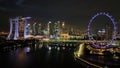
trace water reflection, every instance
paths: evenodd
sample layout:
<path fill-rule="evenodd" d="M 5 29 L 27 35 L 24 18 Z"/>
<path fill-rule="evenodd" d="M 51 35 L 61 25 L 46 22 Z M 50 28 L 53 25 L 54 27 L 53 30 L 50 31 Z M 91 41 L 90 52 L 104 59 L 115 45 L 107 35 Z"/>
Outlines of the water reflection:
<path fill-rule="evenodd" d="M 16 47 L 11 48 L 7 48 L 10 50 L 8 51 L 6 51 L 6 48 L 5 50 L 6 52 L 2 52 L 2 54 L 0 56 L 4 57 L 4 58 L 5 59 L 1 59 L 7 63 L 3 63 L 5 64 L 9 64 L 9 68 L 11 67 L 12 68 L 37 68 L 39 67 L 44 68 L 48 67 L 47 68 L 55 67 L 53 68 L 62 67 L 60 68 L 67 66 L 68 68 L 71 64 L 71 68 L 72 66 L 73 68 L 78 66 L 81 67 L 82 65 L 77 63 L 74 59 L 73 53 L 74 49 L 73 47 L 67 47 L 51 46 L 46 45 L 35 43 L 37 44 L 29 45 L 20 45 L 19 48 L 16 44 Z M 7 56 L 5 57 L 3 56 Z M 4 67 L 6 67 L 5 65 Z"/>
<path fill-rule="evenodd" d="M 106 67 L 112 68 L 112 66 L 115 67 L 120 66 L 120 58 L 117 57 L 120 57 L 120 54 L 116 56 L 116 54 L 114 59 L 114 54 L 109 54 L 109 53 L 104 55 L 92 54 L 91 55 L 89 50 L 88 52 L 87 49 L 85 47 L 86 46 L 88 45 L 84 45 L 82 44 L 78 46 L 75 50 L 74 54 L 77 59 L 86 63 L 92 66 L 97 67 L 103 68 Z M 84 54 L 84 52 L 85 52 L 85 53 Z M 89 67 L 90 67 L 90 66 L 89 65 Z M 84 46 L 84 47 L 83 47 L 83 46 Z"/>
<path fill-rule="evenodd" d="M 16 64 L 15 62 L 16 67 L 20 67 L 20 68 L 24 66 L 25 58 L 25 51 L 22 50 L 24 49 L 19 49 L 18 51 L 17 49 L 16 60 Z"/>
<path fill-rule="evenodd" d="M 9 53 L 13 55 L 9 55 L 8 53 L 8 55 L 10 58 L 11 56 L 10 61 L 12 63 L 13 67 L 18 68 L 23 68 L 27 65 L 24 65 L 28 62 L 29 62 L 27 54 L 29 53 L 31 48 L 29 46 L 27 47 L 21 48 L 23 47 L 18 48 L 14 51 L 12 51 Z"/>

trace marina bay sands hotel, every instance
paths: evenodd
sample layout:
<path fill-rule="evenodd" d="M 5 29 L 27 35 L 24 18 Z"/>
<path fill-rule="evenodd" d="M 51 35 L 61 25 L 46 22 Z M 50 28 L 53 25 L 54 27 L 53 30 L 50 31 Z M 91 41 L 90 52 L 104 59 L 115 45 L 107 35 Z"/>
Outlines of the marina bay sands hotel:
<path fill-rule="evenodd" d="M 27 24 L 27 20 L 31 18 L 32 17 L 26 17 L 20 18 L 22 17 L 17 17 L 15 18 L 11 18 L 9 19 L 10 27 L 10 31 L 7 38 L 8 40 L 11 39 L 17 40 L 18 39 L 26 39 L 26 33 L 27 29 L 26 28 Z"/>

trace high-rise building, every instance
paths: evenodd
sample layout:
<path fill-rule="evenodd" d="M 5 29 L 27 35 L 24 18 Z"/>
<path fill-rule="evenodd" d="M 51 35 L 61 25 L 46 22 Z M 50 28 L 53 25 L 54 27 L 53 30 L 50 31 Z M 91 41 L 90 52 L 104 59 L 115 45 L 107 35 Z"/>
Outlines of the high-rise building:
<path fill-rule="evenodd" d="M 117 25 L 117 34 L 120 34 L 120 21 L 116 23 Z"/>
<path fill-rule="evenodd" d="M 38 30 L 37 30 L 39 35 L 43 34 L 42 33 L 42 26 L 39 22 L 38 26 Z"/>
<path fill-rule="evenodd" d="M 7 39 L 12 39 L 16 40 L 21 39 L 26 39 L 26 35 L 27 29 L 26 30 L 27 23 L 27 19 L 30 19 L 32 17 L 23 17 L 25 18 L 19 17 L 15 17 L 17 18 L 11 18 L 9 19 L 10 23 L 10 31 L 8 35 Z"/>
<path fill-rule="evenodd" d="M 56 21 L 58 22 L 54 23 L 54 33 L 56 38 L 58 38 L 60 34 L 60 21 Z"/>
<path fill-rule="evenodd" d="M 114 25 L 110 24 L 107 23 L 105 28 L 106 40 L 110 40 L 112 38 L 113 32 L 113 26 Z"/>
<path fill-rule="evenodd" d="M 28 35 L 32 35 L 33 32 L 31 24 L 27 24 L 27 28 L 26 26 L 27 31 L 26 34 Z"/>

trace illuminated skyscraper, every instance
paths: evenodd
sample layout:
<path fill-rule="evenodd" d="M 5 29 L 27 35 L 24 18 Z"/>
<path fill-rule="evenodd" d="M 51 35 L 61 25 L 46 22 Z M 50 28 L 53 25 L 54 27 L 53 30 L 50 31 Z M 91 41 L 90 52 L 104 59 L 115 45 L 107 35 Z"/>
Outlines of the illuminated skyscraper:
<path fill-rule="evenodd" d="M 54 33 L 56 38 L 58 38 L 60 34 L 60 21 L 56 21 L 58 22 L 54 23 Z"/>
<path fill-rule="evenodd" d="M 113 28 L 112 24 L 106 24 L 105 32 L 106 36 L 106 39 L 109 40 L 112 38 L 113 32 Z"/>
<path fill-rule="evenodd" d="M 65 24 L 66 23 L 62 22 L 62 26 L 61 33 L 65 33 Z"/>
<path fill-rule="evenodd" d="M 26 29 L 27 29 L 27 33 L 26 34 L 28 35 L 32 35 L 33 32 L 31 24 L 27 24 Z"/>
<path fill-rule="evenodd" d="M 13 19 L 11 18 L 9 19 L 10 23 L 10 33 L 8 35 L 7 39 L 12 39 L 16 40 L 19 39 L 23 39 L 24 38 L 25 40 L 26 36 L 27 28 L 26 30 L 27 23 L 27 19 L 30 19 L 32 17 L 28 17 L 20 18 L 22 17 L 17 17 Z"/>
<path fill-rule="evenodd" d="M 38 24 L 38 31 L 37 29 L 39 35 L 40 34 L 42 33 L 42 28 L 41 24 Z"/>

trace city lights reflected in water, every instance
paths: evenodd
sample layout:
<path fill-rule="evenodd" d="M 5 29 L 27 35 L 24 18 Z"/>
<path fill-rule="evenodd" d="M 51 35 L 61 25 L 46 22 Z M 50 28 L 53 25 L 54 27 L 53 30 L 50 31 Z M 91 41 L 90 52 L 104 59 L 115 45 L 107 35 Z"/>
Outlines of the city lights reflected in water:
<path fill-rule="evenodd" d="M 86 45 L 83 44 L 80 44 L 80 46 L 78 46 L 78 48 L 77 47 L 74 53 L 76 59 L 80 60 L 80 61 L 82 61 L 88 64 L 89 66 L 94 66 L 92 67 L 93 68 L 95 67 L 96 68 L 97 67 L 97 68 L 105 68 L 106 66 L 107 68 L 111 68 L 111 67 L 117 67 L 117 66 L 120 66 L 120 59 L 119 59 L 120 54 L 117 54 L 117 57 L 115 53 L 110 53 L 110 52 L 107 52 L 107 54 L 104 53 L 104 55 L 99 55 L 99 54 L 90 54 L 90 51 L 87 51 L 83 49 L 86 49 L 83 47 L 83 45 L 86 46 Z M 87 52 L 89 52 L 89 54 Z M 85 51 L 86 51 L 86 52 Z M 85 53 L 84 52 L 85 52 Z M 86 54 L 87 53 L 87 54 Z"/>
<path fill-rule="evenodd" d="M 77 63 L 74 59 L 73 53 L 74 49 L 75 48 L 67 47 L 51 46 L 39 44 L 37 43 L 32 45 L 30 43 L 29 47 L 28 45 L 24 45 L 24 46 L 18 44 L 19 46 L 16 45 L 16 47 L 14 47 L 14 49 L 10 47 L 8 47 L 9 51 L 8 52 L 6 48 L 5 51 L 6 52 L 1 54 L 4 54 L 0 56 L 7 56 L 3 58 L 5 59 L 2 59 L 0 58 L 2 60 L 6 62 L 2 64 L 9 64 L 8 66 L 12 68 L 39 68 L 37 67 L 41 68 L 39 67 L 45 68 L 49 68 L 53 67 L 55 68 L 59 67 L 63 68 L 67 66 L 68 68 L 70 64 L 72 68 L 76 67 L 77 66 L 82 67 L 82 65 Z M 4 68 L 7 66 L 3 66 Z"/>
<path fill-rule="evenodd" d="M 84 48 L 84 43 L 83 43 L 79 45 L 78 43 L 78 49 L 77 47 L 74 51 L 74 48 L 70 46 L 72 45 L 67 45 L 66 47 L 52 46 L 44 45 L 36 43 L 37 44 L 29 45 L 30 46 L 25 45 L 23 48 L 23 46 L 18 44 L 19 46 L 18 48 L 17 46 L 13 48 L 9 47 L 8 48 L 9 51 L 2 53 L 4 55 L 0 55 L 1 56 L 3 56 L 4 58 L 5 59 L 1 58 L 0 59 L 3 59 L 0 62 L 3 61 L 7 62 L 3 64 L 10 64 L 9 66 L 11 67 L 12 64 L 13 67 L 12 68 L 32 68 L 30 67 L 35 68 L 43 66 L 41 67 L 43 68 L 47 68 L 45 67 L 52 68 L 50 67 L 58 68 L 55 66 L 58 66 L 62 68 L 66 67 L 65 66 L 74 68 L 78 66 L 78 67 L 87 68 L 91 68 L 90 64 L 86 64 L 80 60 L 77 60 L 77 62 L 74 55 L 75 53 L 78 58 L 80 57 L 91 62 L 96 63 L 104 64 L 106 63 L 107 65 L 111 65 L 116 64 L 117 66 L 120 62 L 119 63 L 119 59 L 111 59 L 110 55 L 109 57 L 103 56 L 89 55 L 85 55 L 84 50 L 85 46 Z M 6 47 L 5 51 L 7 49 Z M 5 55 L 6 57 L 4 57 Z M 73 45 L 74 47 L 74 44 Z"/>
<path fill-rule="evenodd" d="M 83 43 L 79 45 L 79 47 L 78 54 L 79 52 L 78 56 L 81 57 L 79 56 L 83 55 L 84 51 L 83 52 L 84 48 L 84 43 Z"/>

